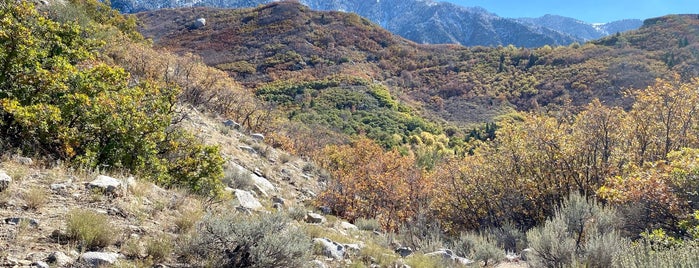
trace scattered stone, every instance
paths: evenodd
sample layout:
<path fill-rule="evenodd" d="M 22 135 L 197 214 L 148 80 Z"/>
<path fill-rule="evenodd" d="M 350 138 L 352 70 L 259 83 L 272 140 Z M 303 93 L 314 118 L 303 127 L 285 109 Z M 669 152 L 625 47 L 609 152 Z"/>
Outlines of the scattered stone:
<path fill-rule="evenodd" d="M 325 217 L 319 214 L 311 212 L 309 212 L 306 214 L 305 221 L 308 223 L 322 223 L 326 221 Z"/>
<path fill-rule="evenodd" d="M 275 187 L 271 182 L 264 178 L 260 176 L 253 174 L 251 174 L 251 178 L 254 184 L 260 188 L 262 190 L 266 192 L 276 192 L 276 188 Z"/>
<path fill-rule="evenodd" d="M 71 187 L 66 183 L 56 183 L 50 185 L 50 189 L 55 193 L 62 194 L 68 193 L 68 189 Z"/>
<path fill-rule="evenodd" d="M 359 253 L 361 250 L 362 246 L 359 244 L 343 244 L 344 247 L 346 251 L 350 251 L 355 253 Z"/>
<path fill-rule="evenodd" d="M 453 260 L 458 264 L 466 265 L 470 265 L 471 264 L 475 262 L 469 259 L 464 257 L 454 256 L 453 255 L 452 260 Z"/>
<path fill-rule="evenodd" d="M 16 259 L 11 257 L 6 257 L 5 260 L 4 266 L 12 267 L 18 265 L 19 263 L 20 262 Z"/>
<path fill-rule="evenodd" d="M 533 252 L 533 249 L 529 248 L 525 248 L 527 249 L 523 249 L 520 254 L 520 259 L 523 261 L 527 261 L 530 256 L 532 256 Z"/>
<path fill-rule="evenodd" d="M 127 186 L 126 187 L 126 188 L 130 188 L 136 185 L 137 181 L 136 180 L 133 176 L 130 176 L 123 181 L 123 185 Z"/>
<path fill-rule="evenodd" d="M 252 195 L 252 193 L 243 190 L 235 189 L 234 192 L 235 195 L 240 204 L 240 206 L 251 210 L 255 210 L 260 209 L 262 208 L 262 204 Z"/>
<path fill-rule="evenodd" d="M 313 198 L 317 196 L 316 193 L 311 190 L 307 188 L 302 188 L 301 191 L 301 193 L 310 197 Z"/>
<path fill-rule="evenodd" d="M 64 231 L 57 229 L 51 233 L 50 237 L 60 244 L 64 244 L 68 242 L 69 238 L 67 234 Z"/>
<path fill-rule="evenodd" d="M 319 209 L 322 214 L 327 215 L 328 215 L 332 213 L 332 209 L 330 207 L 324 206 L 320 206 Z"/>
<path fill-rule="evenodd" d="M 520 256 L 513 252 L 507 252 L 505 256 L 505 260 L 506 258 L 508 262 L 519 262 L 520 258 Z"/>
<path fill-rule="evenodd" d="M 257 153 L 255 149 L 249 146 L 239 146 L 239 150 L 240 149 L 247 152 L 252 154 L 256 154 Z"/>
<path fill-rule="evenodd" d="M 285 203 L 285 199 L 281 197 L 275 195 L 275 196 L 272 197 L 272 202 L 275 204 L 279 204 L 283 206 Z"/>
<path fill-rule="evenodd" d="M 358 227 L 355 225 L 344 221 L 340 223 L 340 227 L 345 230 L 350 230 L 354 231 L 358 230 Z"/>
<path fill-rule="evenodd" d="M 7 218 L 4 220 L 6 224 L 14 225 L 18 225 L 22 222 L 28 222 L 31 227 L 38 228 L 39 224 L 39 221 L 35 219 L 27 218 L 13 217 L 9 217 L 11 218 Z"/>
<path fill-rule="evenodd" d="M 252 172 L 244 167 L 236 163 L 231 162 L 231 167 L 236 170 L 240 173 L 250 174 L 250 177 L 253 183 L 256 187 L 258 192 L 263 196 L 268 196 L 267 192 L 268 193 L 273 193 L 277 191 L 276 187 L 268 180 L 264 178 L 258 170 Z"/>
<path fill-rule="evenodd" d="M 120 255 L 116 253 L 98 252 L 85 252 L 80 256 L 80 260 L 84 262 L 92 267 L 99 267 L 107 265 L 114 264 L 120 256 Z"/>
<path fill-rule="evenodd" d="M 342 245 L 332 241 L 327 238 L 315 238 L 313 240 L 314 244 L 319 245 L 321 248 L 322 255 L 328 257 L 338 260 L 344 259 L 345 251 L 345 247 Z"/>
<path fill-rule="evenodd" d="M 29 266 L 33 267 L 46 268 L 50 268 L 50 266 L 45 262 L 41 261 L 37 261 L 35 262 L 34 262 Z"/>
<path fill-rule="evenodd" d="M 402 247 L 398 247 L 395 251 L 395 253 L 399 254 L 400 256 L 404 258 L 412 254 L 413 252 L 413 251 L 410 247 L 400 246 Z"/>
<path fill-rule="evenodd" d="M 238 123 L 230 119 L 223 122 L 224 126 L 234 129 L 240 129 L 241 127 L 242 126 Z"/>
<path fill-rule="evenodd" d="M 463 257 L 460 257 L 455 254 L 451 250 L 447 249 L 439 249 L 437 251 L 425 254 L 425 256 L 440 256 L 445 259 L 448 259 L 460 264 L 467 265 L 474 263 L 473 261 Z"/>
<path fill-rule="evenodd" d="M 127 213 L 116 207 L 110 207 L 108 211 L 107 212 L 108 215 L 117 216 L 124 218 L 125 218 L 128 216 Z"/>
<path fill-rule="evenodd" d="M 14 159 L 17 163 L 24 165 L 31 165 L 33 164 L 33 160 L 30 158 L 29 157 L 15 156 Z"/>
<path fill-rule="evenodd" d="M 145 234 L 145 230 L 141 227 L 136 225 L 128 225 L 127 228 L 131 233 L 136 234 Z"/>
<path fill-rule="evenodd" d="M 235 208 L 237 212 L 248 215 L 252 215 L 252 211 L 249 209 L 245 207 L 239 206 L 238 206 Z"/>
<path fill-rule="evenodd" d="M 115 195 L 118 194 L 118 190 L 122 189 L 122 182 L 118 179 L 103 175 L 99 175 L 96 179 L 88 183 L 87 188 L 90 189 L 97 189 L 101 191 L 106 194 L 111 194 Z"/>
<path fill-rule="evenodd" d="M 1 192 L 7 189 L 12 181 L 12 178 L 8 175 L 5 172 L 5 171 L 0 170 L 0 192 Z"/>
<path fill-rule="evenodd" d="M 314 268 L 327 268 L 327 265 L 323 262 L 319 260 L 313 260 L 312 262 L 311 260 L 309 267 Z"/>
<path fill-rule="evenodd" d="M 259 133 L 253 133 L 255 134 L 251 134 L 251 138 L 252 138 L 257 141 L 264 141 L 264 135 Z"/>

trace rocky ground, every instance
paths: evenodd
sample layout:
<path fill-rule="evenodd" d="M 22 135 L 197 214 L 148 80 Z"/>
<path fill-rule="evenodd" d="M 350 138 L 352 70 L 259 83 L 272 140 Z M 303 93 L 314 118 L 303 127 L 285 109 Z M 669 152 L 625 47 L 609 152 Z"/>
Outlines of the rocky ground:
<path fill-rule="evenodd" d="M 375 266 L 406 267 L 404 258 L 439 256 L 450 260 L 446 263 L 452 266 L 463 266 L 471 261 L 444 250 L 423 255 L 406 249 L 396 250 L 399 243 L 390 235 L 357 226 L 329 215 L 322 215 L 322 209 L 313 207 L 310 201 L 320 189 L 322 177 L 312 163 L 272 148 L 264 143 L 264 137 L 236 129 L 234 124 L 224 124 L 225 119 L 213 119 L 191 110 L 184 124 L 206 140 L 220 145 L 227 161 L 226 175 L 228 186 L 225 201 L 212 201 L 175 189 L 165 189 L 125 174 L 110 174 L 96 170 L 89 172 L 75 170 L 60 163 L 40 161 L 7 153 L 0 161 L 0 267 L 82 267 L 115 266 L 119 267 L 186 266 L 178 261 L 176 247 L 180 237 L 187 233 L 207 211 L 228 211 L 232 213 L 263 213 L 285 209 L 314 240 L 314 258 L 309 267 L 365 267 L 367 262 Z M 112 231 L 109 245 L 98 250 L 87 248 L 71 240 L 67 228 L 70 217 L 82 211 L 107 217 L 106 231 Z M 501 263 L 499 267 L 526 267 L 525 263 L 513 258 L 512 262 Z M 167 241 L 163 256 L 157 256 L 157 241 Z"/>

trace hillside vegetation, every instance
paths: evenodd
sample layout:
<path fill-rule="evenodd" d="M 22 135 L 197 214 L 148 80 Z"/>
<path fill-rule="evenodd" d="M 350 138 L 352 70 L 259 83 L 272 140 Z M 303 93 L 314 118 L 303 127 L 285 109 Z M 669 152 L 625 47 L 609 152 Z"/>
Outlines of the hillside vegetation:
<path fill-rule="evenodd" d="M 333 12 L 312 12 L 297 3 L 285 1 L 251 9 L 231 10 L 195 8 L 157 11 L 126 18 L 97 0 L 76 0 L 36 8 L 23 1 L 0 1 L 0 87 L 0 149 L 6 153 L 0 164 L 0 242 L 0 261 L 8 265 L 26 265 L 46 259 L 58 266 L 89 264 L 90 251 L 116 253 L 117 266 L 297 267 L 301 266 L 362 267 L 444 267 L 516 265 L 539 267 L 587 266 L 594 267 L 695 267 L 699 235 L 698 179 L 699 131 L 699 79 L 695 78 L 698 16 L 670 16 L 647 21 L 641 30 L 580 45 L 526 49 L 418 45 L 392 35 L 356 15 Z M 44 256 L 53 251 L 68 252 L 71 260 L 65 265 Z M 100 188 L 94 184 L 108 174 L 117 177 L 116 186 Z M 154 46 L 136 31 L 136 24 L 145 36 L 154 38 Z M 206 17 L 206 26 L 193 24 L 198 17 Z"/>

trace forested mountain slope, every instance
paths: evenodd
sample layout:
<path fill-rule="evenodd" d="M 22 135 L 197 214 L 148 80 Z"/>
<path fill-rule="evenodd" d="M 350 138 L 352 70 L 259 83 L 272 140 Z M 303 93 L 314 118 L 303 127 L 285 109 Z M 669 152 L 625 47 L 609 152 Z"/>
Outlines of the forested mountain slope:
<path fill-rule="evenodd" d="M 488 121 L 510 107 L 526 110 L 567 105 L 580 106 L 597 97 L 607 104 L 630 104 L 623 97 L 624 90 L 644 88 L 656 78 L 678 73 L 685 79 L 697 75 L 697 25 L 699 21 L 695 16 L 670 16 L 647 21 L 641 29 L 580 45 L 526 49 L 511 47 L 491 48 L 417 44 L 391 34 L 358 15 L 335 12 L 316 12 L 296 3 L 282 2 L 256 8 L 235 10 L 198 8 L 153 11 L 138 14 L 144 35 L 153 38 L 157 45 L 176 51 L 199 54 L 207 64 L 224 69 L 249 87 L 258 87 L 264 83 L 281 80 L 314 81 L 341 74 L 382 82 L 399 98 L 423 108 L 429 114 L 460 125 Z M 207 19 L 207 25 L 199 29 L 188 27 L 199 17 Z"/>

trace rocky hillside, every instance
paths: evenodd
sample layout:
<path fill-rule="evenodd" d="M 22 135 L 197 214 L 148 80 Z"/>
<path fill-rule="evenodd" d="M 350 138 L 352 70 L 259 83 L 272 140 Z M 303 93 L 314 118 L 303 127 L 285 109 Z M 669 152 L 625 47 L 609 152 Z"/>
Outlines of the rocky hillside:
<path fill-rule="evenodd" d="M 574 42 L 582 42 L 604 36 L 604 26 L 597 30 L 590 25 L 581 26 L 592 28 L 594 35 L 575 27 L 582 27 L 573 23 L 575 19 L 563 18 L 568 22 L 565 26 L 541 19 L 521 20 L 500 17 L 478 7 L 463 7 L 444 2 L 411 0 L 407 1 L 390 0 L 380 1 L 362 1 L 358 0 L 344 1 L 303 0 L 299 2 L 315 10 L 352 12 L 366 18 L 391 32 L 418 43 L 435 44 L 460 44 L 466 46 L 494 46 L 511 44 L 520 47 L 539 47 L 545 45 L 567 45 Z M 207 0 L 187 1 L 153 1 L 120 0 L 111 2 L 113 7 L 127 13 L 131 13 L 166 8 L 199 6 L 204 7 L 237 8 L 247 8 L 274 2 L 267 0 L 243 1 L 211 1 Z M 616 27 L 612 33 L 634 29 L 640 26 L 640 20 L 637 25 L 623 23 L 624 27 Z"/>
<path fill-rule="evenodd" d="M 337 75 L 348 75 L 368 81 L 381 81 L 397 99 L 424 112 L 424 116 L 460 125 L 465 125 L 487 121 L 514 109 L 529 110 L 547 106 L 584 105 L 596 97 L 609 104 L 629 105 L 629 100 L 622 97 L 623 90 L 645 88 L 656 78 L 678 73 L 689 79 L 696 73 L 697 54 L 692 53 L 698 41 L 694 28 L 697 21 L 691 16 L 671 16 L 660 19 L 669 23 L 647 23 L 641 29 L 581 45 L 554 48 L 518 49 L 513 47 L 493 48 L 469 48 L 457 46 L 420 45 L 391 34 L 357 15 L 335 12 L 317 12 L 295 3 L 277 3 L 256 8 L 235 10 L 198 8 L 153 11 L 138 14 L 144 35 L 153 38 L 157 46 L 181 53 L 194 53 L 200 55 L 206 63 L 226 71 L 248 87 L 259 88 L 272 81 L 307 81 L 322 80 Z M 206 18 L 207 25 L 196 30 L 190 27 L 197 18 Z M 288 96 L 292 99 L 301 100 L 300 96 Z"/>
<path fill-rule="evenodd" d="M 302 230 L 303 239 L 287 246 L 307 251 L 293 255 L 264 255 L 279 258 L 299 258 L 286 263 L 311 267 L 345 267 L 349 265 L 376 265 L 382 267 L 436 265 L 462 268 L 473 261 L 438 248 L 444 244 L 415 251 L 407 247 L 401 247 L 401 238 L 381 232 L 378 223 L 370 221 L 358 221 L 355 225 L 325 213 L 327 208 L 316 207 L 312 201 L 326 178 L 314 164 L 267 145 L 260 134 L 247 135 L 236 126 L 194 111 L 189 111 L 187 118 L 182 124 L 189 129 L 196 129 L 199 137 L 221 147 L 226 161 L 226 190 L 222 200 L 214 200 L 191 194 L 184 190 L 162 188 L 150 182 L 124 174 L 95 171 L 77 171 L 60 164 L 34 160 L 26 157 L 6 155 L 0 161 L 0 265 L 7 267 L 107 267 L 158 266 L 174 267 L 206 265 L 206 260 L 197 255 L 195 239 L 206 232 L 204 222 L 220 214 L 244 220 L 236 224 L 253 224 L 258 220 L 255 215 L 278 215 L 276 221 L 288 222 L 290 230 Z M 517 254 L 511 254 L 509 262 L 502 263 L 499 267 L 526 267 Z M 279 243 L 262 239 L 272 231 L 261 224 L 256 243 Z M 198 262 L 186 259 L 192 257 L 200 258 Z M 272 247 L 281 246 L 277 244 L 264 244 Z M 311 243 L 315 245 L 312 249 L 307 246 Z M 205 255 L 211 259 L 217 255 Z"/>

